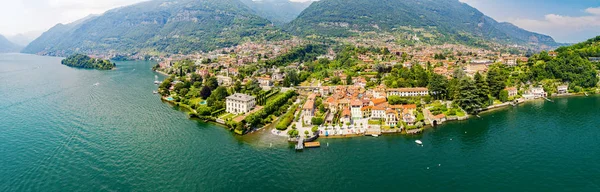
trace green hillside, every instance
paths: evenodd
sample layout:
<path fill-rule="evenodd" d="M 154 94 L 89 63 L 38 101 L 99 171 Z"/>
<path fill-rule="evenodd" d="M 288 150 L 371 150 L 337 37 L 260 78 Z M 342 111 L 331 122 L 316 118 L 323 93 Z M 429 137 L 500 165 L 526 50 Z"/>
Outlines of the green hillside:
<path fill-rule="evenodd" d="M 80 22 L 66 25 L 59 24 L 34 41 L 22 51 L 26 53 L 63 56 L 75 53 L 107 53 L 111 52 L 128 53 L 144 52 L 149 53 L 180 53 L 185 54 L 197 51 L 207 51 L 222 47 L 235 45 L 249 38 L 259 38 L 266 39 L 279 37 L 280 33 L 272 27 L 268 26 L 271 22 L 258 16 L 244 4 L 237 0 L 184 0 L 178 1 L 154 0 L 108 11 L 101 15 L 86 19 Z"/>
<path fill-rule="evenodd" d="M 267 19 L 274 23 L 276 25 L 282 25 L 290 22 L 296 18 L 301 12 L 309 6 L 312 2 L 309 1 L 305 2 L 294 2 L 287 0 L 240 0 L 247 5 L 258 14 L 258 15 Z"/>
<path fill-rule="evenodd" d="M 472 7 L 457 0 L 322 0 L 314 3 L 305 10 L 293 21 L 284 28 L 292 33 L 301 36 L 313 35 L 341 37 L 356 35 L 358 31 L 380 31 L 393 32 L 407 27 L 418 28 L 423 28 L 441 33 L 445 36 L 446 41 L 467 42 L 480 39 L 509 44 L 530 44 L 556 46 L 557 44 L 551 37 L 527 31 L 508 23 L 500 23 L 489 17 Z"/>

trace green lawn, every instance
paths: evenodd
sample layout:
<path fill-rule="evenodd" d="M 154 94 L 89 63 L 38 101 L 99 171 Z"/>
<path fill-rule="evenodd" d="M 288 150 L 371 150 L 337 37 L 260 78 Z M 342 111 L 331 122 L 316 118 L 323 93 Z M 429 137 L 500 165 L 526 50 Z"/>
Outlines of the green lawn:
<path fill-rule="evenodd" d="M 230 113 L 226 113 L 222 115 L 218 118 L 226 120 L 227 119 L 232 119 L 236 116 L 235 115 Z"/>
<path fill-rule="evenodd" d="M 194 99 L 190 99 L 190 102 L 193 104 L 198 104 L 203 101 L 202 98 L 192 98 Z"/>
<path fill-rule="evenodd" d="M 461 117 L 467 116 L 466 115 L 466 113 L 461 110 L 457 110 L 456 112 L 456 116 Z"/>
<path fill-rule="evenodd" d="M 371 125 L 380 125 L 381 123 L 381 121 L 377 120 L 368 120 L 368 124 Z"/>

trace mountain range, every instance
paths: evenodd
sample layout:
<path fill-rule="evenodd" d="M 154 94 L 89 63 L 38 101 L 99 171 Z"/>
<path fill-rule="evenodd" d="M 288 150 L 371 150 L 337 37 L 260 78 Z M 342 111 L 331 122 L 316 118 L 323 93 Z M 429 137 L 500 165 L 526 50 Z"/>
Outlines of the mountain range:
<path fill-rule="evenodd" d="M 186 54 L 198 51 L 207 51 L 222 47 L 228 47 L 253 38 L 277 38 L 277 30 L 271 26 L 268 20 L 256 15 L 254 11 L 238 0 L 181 0 L 177 1 L 161 0 L 154 0 L 111 10 L 101 15 L 89 17 L 67 25 L 59 24 L 55 26 L 28 45 L 22 52 L 29 53 L 62 56 L 74 53 L 133 53 L 141 51 L 148 53 L 177 53 Z"/>
<path fill-rule="evenodd" d="M 153 0 L 111 10 L 101 15 L 90 16 L 69 24 L 58 24 L 43 34 L 24 48 L 22 52 L 47 55 L 64 56 L 75 53 L 120 53 L 133 54 L 141 52 L 149 54 L 170 53 L 186 54 L 202 51 L 208 51 L 241 43 L 248 40 L 276 40 L 290 37 L 288 34 L 304 37 L 312 35 L 327 37 L 349 37 L 365 32 L 384 32 L 388 33 L 403 32 L 407 29 L 427 30 L 439 35 L 435 37 L 443 43 L 447 42 L 468 44 L 479 41 L 546 47 L 560 46 L 549 36 L 527 31 L 509 23 L 498 22 L 470 6 L 457 0 L 323 0 L 312 2 L 296 3 L 285 0 Z"/>
<path fill-rule="evenodd" d="M 554 46 L 558 44 L 551 37 L 527 31 L 508 23 L 500 23 L 468 5 L 457 0 L 323 0 L 314 3 L 305 10 L 293 21 L 284 28 L 296 35 L 313 35 L 343 37 L 355 35 L 361 31 L 382 31 L 389 32 L 408 27 L 433 29 L 459 42 L 465 38 L 477 38 L 501 43 L 514 44 L 530 44 Z"/>
<path fill-rule="evenodd" d="M 22 47 L 18 45 L 17 45 L 10 41 L 5 37 L 1 35 L 0 36 L 0 53 L 15 52 L 19 52 L 19 51 Z"/>

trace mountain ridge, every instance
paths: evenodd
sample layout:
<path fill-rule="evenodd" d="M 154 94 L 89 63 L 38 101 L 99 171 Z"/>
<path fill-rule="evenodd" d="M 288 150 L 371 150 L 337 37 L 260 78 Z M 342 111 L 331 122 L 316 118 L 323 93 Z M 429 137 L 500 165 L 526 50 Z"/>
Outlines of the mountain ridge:
<path fill-rule="evenodd" d="M 17 52 L 19 52 L 22 47 L 8 40 L 5 36 L 1 35 L 0 36 L 0 53 Z"/>
<path fill-rule="evenodd" d="M 500 23 L 465 3 L 454 0 L 367 0 L 322 0 L 314 3 L 306 9 L 293 21 L 283 27 L 291 34 L 304 36 L 316 34 L 337 37 L 345 37 L 355 35 L 355 31 L 392 31 L 399 28 L 408 26 L 413 27 L 425 27 L 434 28 L 443 34 L 452 34 L 452 39 L 459 39 L 464 35 L 507 44 L 534 44 L 542 46 L 559 46 L 552 37 L 527 31 L 508 23 Z"/>
<path fill-rule="evenodd" d="M 254 14 L 252 10 L 238 0 L 185 0 L 179 1 L 153 0 L 110 10 L 101 15 L 88 18 L 81 21 L 65 25 L 59 24 L 48 31 L 28 45 L 22 52 L 46 55 L 64 56 L 74 53 L 85 53 L 92 54 L 97 52 L 108 53 L 115 52 L 132 54 L 141 51 L 151 53 L 176 53 L 187 54 L 200 51 L 207 51 L 222 47 L 226 47 L 238 44 L 248 38 L 260 37 L 270 38 L 276 30 L 269 26 L 269 21 Z"/>

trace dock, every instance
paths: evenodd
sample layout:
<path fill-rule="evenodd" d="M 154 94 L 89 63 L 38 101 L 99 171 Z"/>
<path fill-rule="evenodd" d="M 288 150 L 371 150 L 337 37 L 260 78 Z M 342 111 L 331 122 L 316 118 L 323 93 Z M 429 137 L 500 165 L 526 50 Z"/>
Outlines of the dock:
<path fill-rule="evenodd" d="M 320 142 L 307 142 L 303 144 L 305 145 L 304 146 L 307 148 L 315 148 L 320 147 Z"/>
<path fill-rule="evenodd" d="M 304 148 L 304 138 L 300 137 L 298 140 L 298 141 L 295 147 L 296 150 L 303 150 Z"/>

